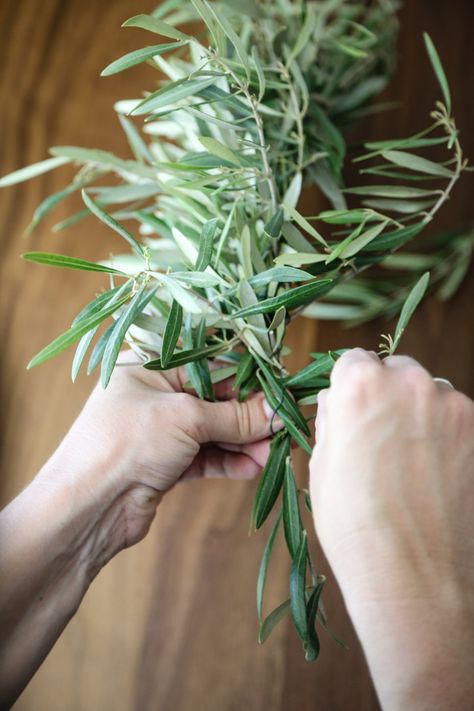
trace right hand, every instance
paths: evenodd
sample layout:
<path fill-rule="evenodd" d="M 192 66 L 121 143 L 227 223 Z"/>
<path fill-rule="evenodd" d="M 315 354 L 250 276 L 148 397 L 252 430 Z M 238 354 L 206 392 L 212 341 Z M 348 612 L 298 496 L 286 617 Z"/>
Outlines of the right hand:
<path fill-rule="evenodd" d="M 433 380 L 429 373 L 413 359 L 397 355 L 381 361 L 373 354 L 357 349 L 343 354 L 333 369 L 330 388 L 320 395 L 316 428 L 317 443 L 311 461 L 311 493 L 316 529 L 326 555 L 342 589 L 346 604 L 366 651 L 379 693 L 389 708 L 402 708 L 388 699 L 398 698 L 394 689 L 421 668 L 420 654 L 428 666 L 435 654 L 440 656 L 437 674 L 449 668 L 450 657 L 459 658 L 456 672 L 474 655 L 474 435 L 474 403 L 460 393 Z M 454 706 L 443 705 L 430 708 L 466 708 L 460 703 Z M 451 639 L 453 648 L 446 649 L 447 639 Z M 381 694 L 380 675 L 384 685 Z"/>

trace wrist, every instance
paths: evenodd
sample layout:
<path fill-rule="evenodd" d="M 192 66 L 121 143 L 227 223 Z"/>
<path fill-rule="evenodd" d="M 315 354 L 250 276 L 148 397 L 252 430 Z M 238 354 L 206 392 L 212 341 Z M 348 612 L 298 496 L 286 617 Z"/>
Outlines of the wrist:
<path fill-rule="evenodd" d="M 346 593 L 345 597 L 348 610 L 365 653 L 375 686 L 384 711 L 401 711 L 408 708 L 412 711 L 443 711 L 450 708 L 459 711 L 470 711 L 474 696 L 471 662 L 474 651 L 474 634 L 472 628 L 474 605 L 471 595 L 450 581 L 443 581 L 441 574 L 437 585 L 430 590 L 419 588 L 417 595 L 413 585 L 406 596 L 366 596 L 362 601 Z"/>

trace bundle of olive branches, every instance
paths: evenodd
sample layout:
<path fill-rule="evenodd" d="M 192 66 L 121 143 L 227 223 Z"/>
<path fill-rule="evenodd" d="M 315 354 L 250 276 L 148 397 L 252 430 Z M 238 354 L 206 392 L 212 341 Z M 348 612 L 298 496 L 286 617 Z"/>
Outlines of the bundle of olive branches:
<path fill-rule="evenodd" d="M 285 332 L 288 322 L 301 312 L 314 317 L 363 320 L 382 313 L 392 316 L 402 311 L 394 337 L 388 337 L 384 350 L 393 352 L 412 313 L 426 290 L 430 267 L 443 297 L 450 296 L 463 278 L 473 246 L 472 234 L 448 235 L 433 254 L 392 254 L 422 231 L 445 202 L 466 166 L 452 114 L 449 88 L 439 57 L 429 37 L 425 36 L 426 47 L 442 92 L 427 128 L 408 138 L 367 144 L 365 155 L 359 156 L 366 185 L 345 189 L 342 173 L 347 161 L 344 130 L 371 110 L 369 101 L 385 87 L 393 67 L 397 3 L 392 0 L 353 1 L 247 0 L 166 0 L 150 15 L 137 15 L 124 23 L 170 40 L 142 48 L 114 61 L 101 73 L 108 76 L 146 61 L 161 72 L 157 88 L 140 99 L 119 101 L 115 107 L 134 157 L 131 161 L 100 150 L 66 146 L 51 148 L 53 157 L 3 178 L 0 185 L 12 184 L 71 162 L 82 166 L 70 184 L 37 207 L 31 228 L 72 192 L 81 190 L 85 208 L 56 226 L 60 230 L 92 213 L 126 240 L 132 252 L 97 263 L 56 254 L 29 252 L 23 257 L 43 264 L 106 273 L 111 284 L 80 311 L 70 328 L 35 356 L 29 365 L 37 365 L 78 341 L 71 372 L 74 380 L 90 349 L 87 373 L 100 365 L 103 387 L 107 386 L 124 341 L 141 357 L 146 368 L 161 370 L 186 365 L 190 383 L 200 398 L 214 399 L 213 383 L 232 376 L 240 399 L 260 389 L 286 427 L 273 438 L 270 455 L 259 484 L 252 515 L 252 527 L 260 529 L 281 496 L 281 502 L 263 557 L 256 590 L 261 642 L 265 639 L 289 609 L 309 661 L 320 653 L 315 621 L 327 626 L 320 598 L 324 580 L 312 562 L 300 511 L 300 499 L 310 508 L 307 492 L 297 490 L 290 454 L 291 440 L 310 453 L 308 424 L 300 406 L 315 402 L 319 389 L 327 387 L 329 373 L 340 352 L 316 353 L 310 365 L 290 376 L 283 365 Z M 281 522 L 292 562 L 289 599 L 264 618 L 263 595 L 271 551 Z M 316 185 L 333 208 L 311 217 L 297 211 L 303 184 Z M 391 269 L 402 270 L 398 279 L 357 275 L 383 260 Z M 447 152 L 442 162 L 432 160 L 419 152 L 439 145 Z M 138 223 L 139 240 L 123 225 L 124 221 Z M 177 28 L 184 23 L 197 29 L 192 35 Z M 208 359 L 216 359 L 220 366 L 210 371 Z M 132 118 L 145 117 L 140 131 Z"/>

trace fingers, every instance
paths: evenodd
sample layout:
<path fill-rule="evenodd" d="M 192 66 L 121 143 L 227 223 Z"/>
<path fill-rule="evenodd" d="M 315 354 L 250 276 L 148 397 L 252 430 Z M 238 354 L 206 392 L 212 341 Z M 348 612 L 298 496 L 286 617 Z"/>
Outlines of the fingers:
<path fill-rule="evenodd" d="M 239 444 L 221 443 L 220 446 L 221 449 L 233 452 L 240 452 L 250 457 L 258 464 L 263 467 L 267 461 L 270 449 L 271 439 L 267 438 L 258 442 L 247 444 Z"/>
<path fill-rule="evenodd" d="M 232 444 L 244 444 L 261 440 L 267 438 L 271 433 L 271 425 L 274 432 L 284 425 L 276 418 L 272 419 L 273 413 L 261 393 L 241 403 L 234 399 L 226 401 L 213 403 L 202 401 L 196 401 L 193 416 L 193 425 L 196 439 L 199 443 L 214 442 L 226 442 Z"/>
<path fill-rule="evenodd" d="M 332 370 L 330 381 L 332 386 L 339 383 L 345 379 L 346 374 L 356 366 L 360 368 L 366 368 L 368 369 L 381 367 L 381 361 L 374 352 L 366 351 L 360 348 L 356 348 L 349 351 L 346 351 L 337 361 Z"/>
<path fill-rule="evenodd" d="M 388 356 L 382 360 L 382 365 L 387 368 L 395 369 L 406 368 L 416 368 L 421 370 L 427 372 L 420 363 L 413 358 L 408 356 L 402 355 L 396 355 L 392 356 Z"/>
<path fill-rule="evenodd" d="M 327 400 L 329 389 L 324 389 L 319 392 L 317 398 L 317 412 L 315 424 L 315 434 L 316 442 L 318 442 L 322 439 L 325 426 L 325 422 L 327 414 Z"/>
<path fill-rule="evenodd" d="M 211 478 L 224 478 L 240 480 L 250 480 L 254 478 L 261 472 L 262 466 L 251 457 L 241 452 L 236 452 L 226 451 L 219 447 L 213 445 L 202 448 L 190 467 L 186 470 L 181 478 L 186 480 L 200 477 Z"/>

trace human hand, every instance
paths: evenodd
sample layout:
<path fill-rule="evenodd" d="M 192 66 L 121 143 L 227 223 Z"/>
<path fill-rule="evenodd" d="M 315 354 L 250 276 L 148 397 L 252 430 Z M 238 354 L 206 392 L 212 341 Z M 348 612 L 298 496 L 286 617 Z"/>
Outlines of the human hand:
<path fill-rule="evenodd" d="M 184 368 L 160 372 L 146 370 L 137 363 L 132 353 L 123 353 L 106 391 L 97 385 L 81 413 L 51 461 L 66 462 L 69 470 L 79 467 L 83 473 L 90 470 L 89 485 L 100 492 L 106 483 L 107 497 L 119 500 L 124 522 L 120 530 L 126 531 L 126 540 L 115 542 L 116 548 L 129 546 L 141 539 L 147 532 L 162 494 L 180 480 L 198 477 L 225 477 L 237 479 L 251 479 L 260 472 L 268 457 L 271 412 L 260 394 L 241 403 L 237 401 L 230 380 L 216 384 L 215 390 L 218 401 L 214 403 L 200 400 L 183 389 L 187 378 Z M 103 482 L 99 479 L 98 470 L 103 472 Z"/>
<path fill-rule="evenodd" d="M 474 530 L 473 507 L 474 473 L 474 404 L 465 396 L 436 381 L 413 359 L 397 355 L 380 361 L 375 355 L 356 349 L 343 355 L 332 370 L 331 387 L 320 395 L 316 425 L 316 445 L 311 461 L 311 493 L 316 531 L 344 595 L 348 609 L 364 647 L 384 709 L 465 709 L 473 707 L 472 674 L 467 667 L 474 651 L 473 617 L 474 613 Z"/>

